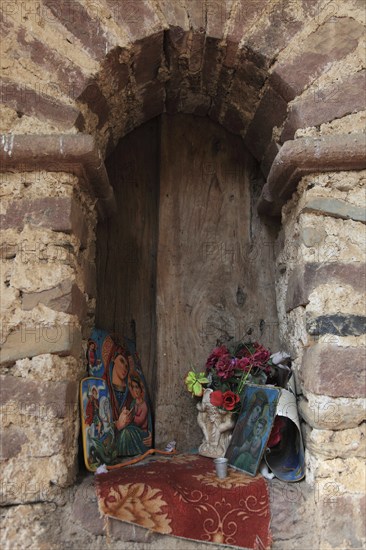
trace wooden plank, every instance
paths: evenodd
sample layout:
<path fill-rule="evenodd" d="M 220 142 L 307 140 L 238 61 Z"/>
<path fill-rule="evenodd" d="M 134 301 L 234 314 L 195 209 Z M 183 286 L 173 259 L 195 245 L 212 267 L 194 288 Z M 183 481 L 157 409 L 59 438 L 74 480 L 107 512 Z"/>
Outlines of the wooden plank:
<path fill-rule="evenodd" d="M 249 172 L 253 170 L 253 165 L 240 137 L 231 134 L 208 119 L 182 116 L 164 116 L 162 124 L 158 253 L 157 272 L 157 355 L 156 440 L 159 445 L 172 438 L 178 439 L 178 448 L 190 448 L 202 438 L 195 420 L 196 414 L 194 405 L 183 384 L 184 376 L 192 364 L 202 369 L 208 354 L 218 338 L 227 334 L 239 339 L 252 327 L 255 332 L 261 322 L 276 319 L 274 287 L 274 264 L 269 245 L 272 238 L 254 216 L 251 199 Z"/>

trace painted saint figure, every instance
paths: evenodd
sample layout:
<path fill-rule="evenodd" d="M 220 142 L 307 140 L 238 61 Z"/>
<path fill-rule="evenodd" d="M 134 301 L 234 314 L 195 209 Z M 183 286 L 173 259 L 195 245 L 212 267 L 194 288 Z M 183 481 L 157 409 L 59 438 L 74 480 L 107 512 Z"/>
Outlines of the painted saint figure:
<path fill-rule="evenodd" d="M 152 441 L 152 432 L 150 424 L 150 418 L 148 412 L 148 407 L 144 395 L 144 387 L 138 376 L 135 375 L 130 378 L 130 391 L 133 399 L 130 408 L 123 406 L 119 417 L 115 425 L 118 432 L 116 438 L 117 451 L 120 456 L 131 456 L 144 453 L 151 447 Z"/>
<path fill-rule="evenodd" d="M 88 401 L 86 406 L 86 410 L 85 423 L 89 426 L 94 425 L 96 432 L 99 438 L 103 431 L 103 423 L 100 417 L 98 391 L 97 387 L 93 386 L 88 396 Z"/>
<path fill-rule="evenodd" d="M 237 456 L 233 463 L 234 466 L 246 471 L 254 472 L 261 452 L 263 443 L 262 439 L 267 426 L 267 421 L 264 417 L 260 417 L 257 421 L 253 429 L 252 437 L 251 437 L 244 441 L 243 445 L 239 448 Z"/>

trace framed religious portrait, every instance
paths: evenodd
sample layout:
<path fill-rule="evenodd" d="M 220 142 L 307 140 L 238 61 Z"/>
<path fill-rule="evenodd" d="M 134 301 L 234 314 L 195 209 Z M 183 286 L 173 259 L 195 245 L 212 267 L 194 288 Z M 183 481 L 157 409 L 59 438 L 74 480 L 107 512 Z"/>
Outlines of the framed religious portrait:
<path fill-rule="evenodd" d="M 237 420 L 231 440 L 225 455 L 231 467 L 245 472 L 252 476 L 256 476 L 271 431 L 276 413 L 277 402 L 279 400 L 281 389 L 273 386 L 247 384 L 244 389 L 242 405 L 241 411 Z"/>
<path fill-rule="evenodd" d="M 101 329 L 94 329 L 87 343 L 86 355 L 89 377 L 82 380 L 80 394 L 84 454 L 86 467 L 92 472 L 101 464 L 112 465 L 119 462 L 125 458 L 145 454 L 152 446 L 153 432 L 151 408 L 145 379 L 142 370 L 140 359 L 133 341 L 118 336 Z"/>

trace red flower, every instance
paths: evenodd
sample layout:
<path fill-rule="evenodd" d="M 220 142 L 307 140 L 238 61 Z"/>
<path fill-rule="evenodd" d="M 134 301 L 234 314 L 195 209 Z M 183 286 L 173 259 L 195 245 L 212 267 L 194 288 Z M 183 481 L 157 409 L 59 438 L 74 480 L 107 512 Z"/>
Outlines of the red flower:
<path fill-rule="evenodd" d="M 283 429 L 285 426 L 285 422 L 280 416 L 276 416 L 274 422 L 270 435 L 270 436 L 267 442 L 267 447 L 269 448 L 273 447 L 279 443 L 281 439 L 282 433 L 281 433 Z"/>
<path fill-rule="evenodd" d="M 211 392 L 210 397 L 210 401 L 212 405 L 220 407 L 223 405 L 224 401 L 224 394 L 219 390 Z"/>
<path fill-rule="evenodd" d="M 236 360 L 236 368 L 241 370 L 246 371 L 249 369 L 250 361 L 248 358 L 244 357 L 243 358 L 237 359 Z"/>
<path fill-rule="evenodd" d="M 229 390 L 223 394 L 223 405 L 222 403 L 223 408 L 229 411 L 232 411 L 240 400 L 239 396 L 233 392 Z"/>
<path fill-rule="evenodd" d="M 212 353 L 211 353 L 206 362 L 206 369 L 208 370 L 215 366 L 218 360 L 229 353 L 227 347 L 225 346 L 221 346 L 213 349 Z"/>
<path fill-rule="evenodd" d="M 220 358 L 216 365 L 216 372 L 218 376 L 224 380 L 228 379 L 233 373 L 235 369 L 235 361 L 233 360 L 232 359 L 230 355 L 225 355 L 221 357 Z"/>

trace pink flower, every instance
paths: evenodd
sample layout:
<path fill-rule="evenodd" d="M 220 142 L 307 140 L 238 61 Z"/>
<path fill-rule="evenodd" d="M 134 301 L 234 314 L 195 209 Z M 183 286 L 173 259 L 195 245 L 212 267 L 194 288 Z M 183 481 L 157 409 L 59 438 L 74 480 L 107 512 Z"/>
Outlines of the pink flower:
<path fill-rule="evenodd" d="M 223 395 L 225 395 L 219 390 L 211 392 L 210 397 L 210 401 L 212 405 L 220 407 L 223 405 L 224 401 Z"/>
<path fill-rule="evenodd" d="M 235 408 L 236 405 L 240 400 L 239 396 L 233 392 L 229 390 L 223 394 L 223 403 L 222 405 L 226 410 L 231 411 Z"/>

